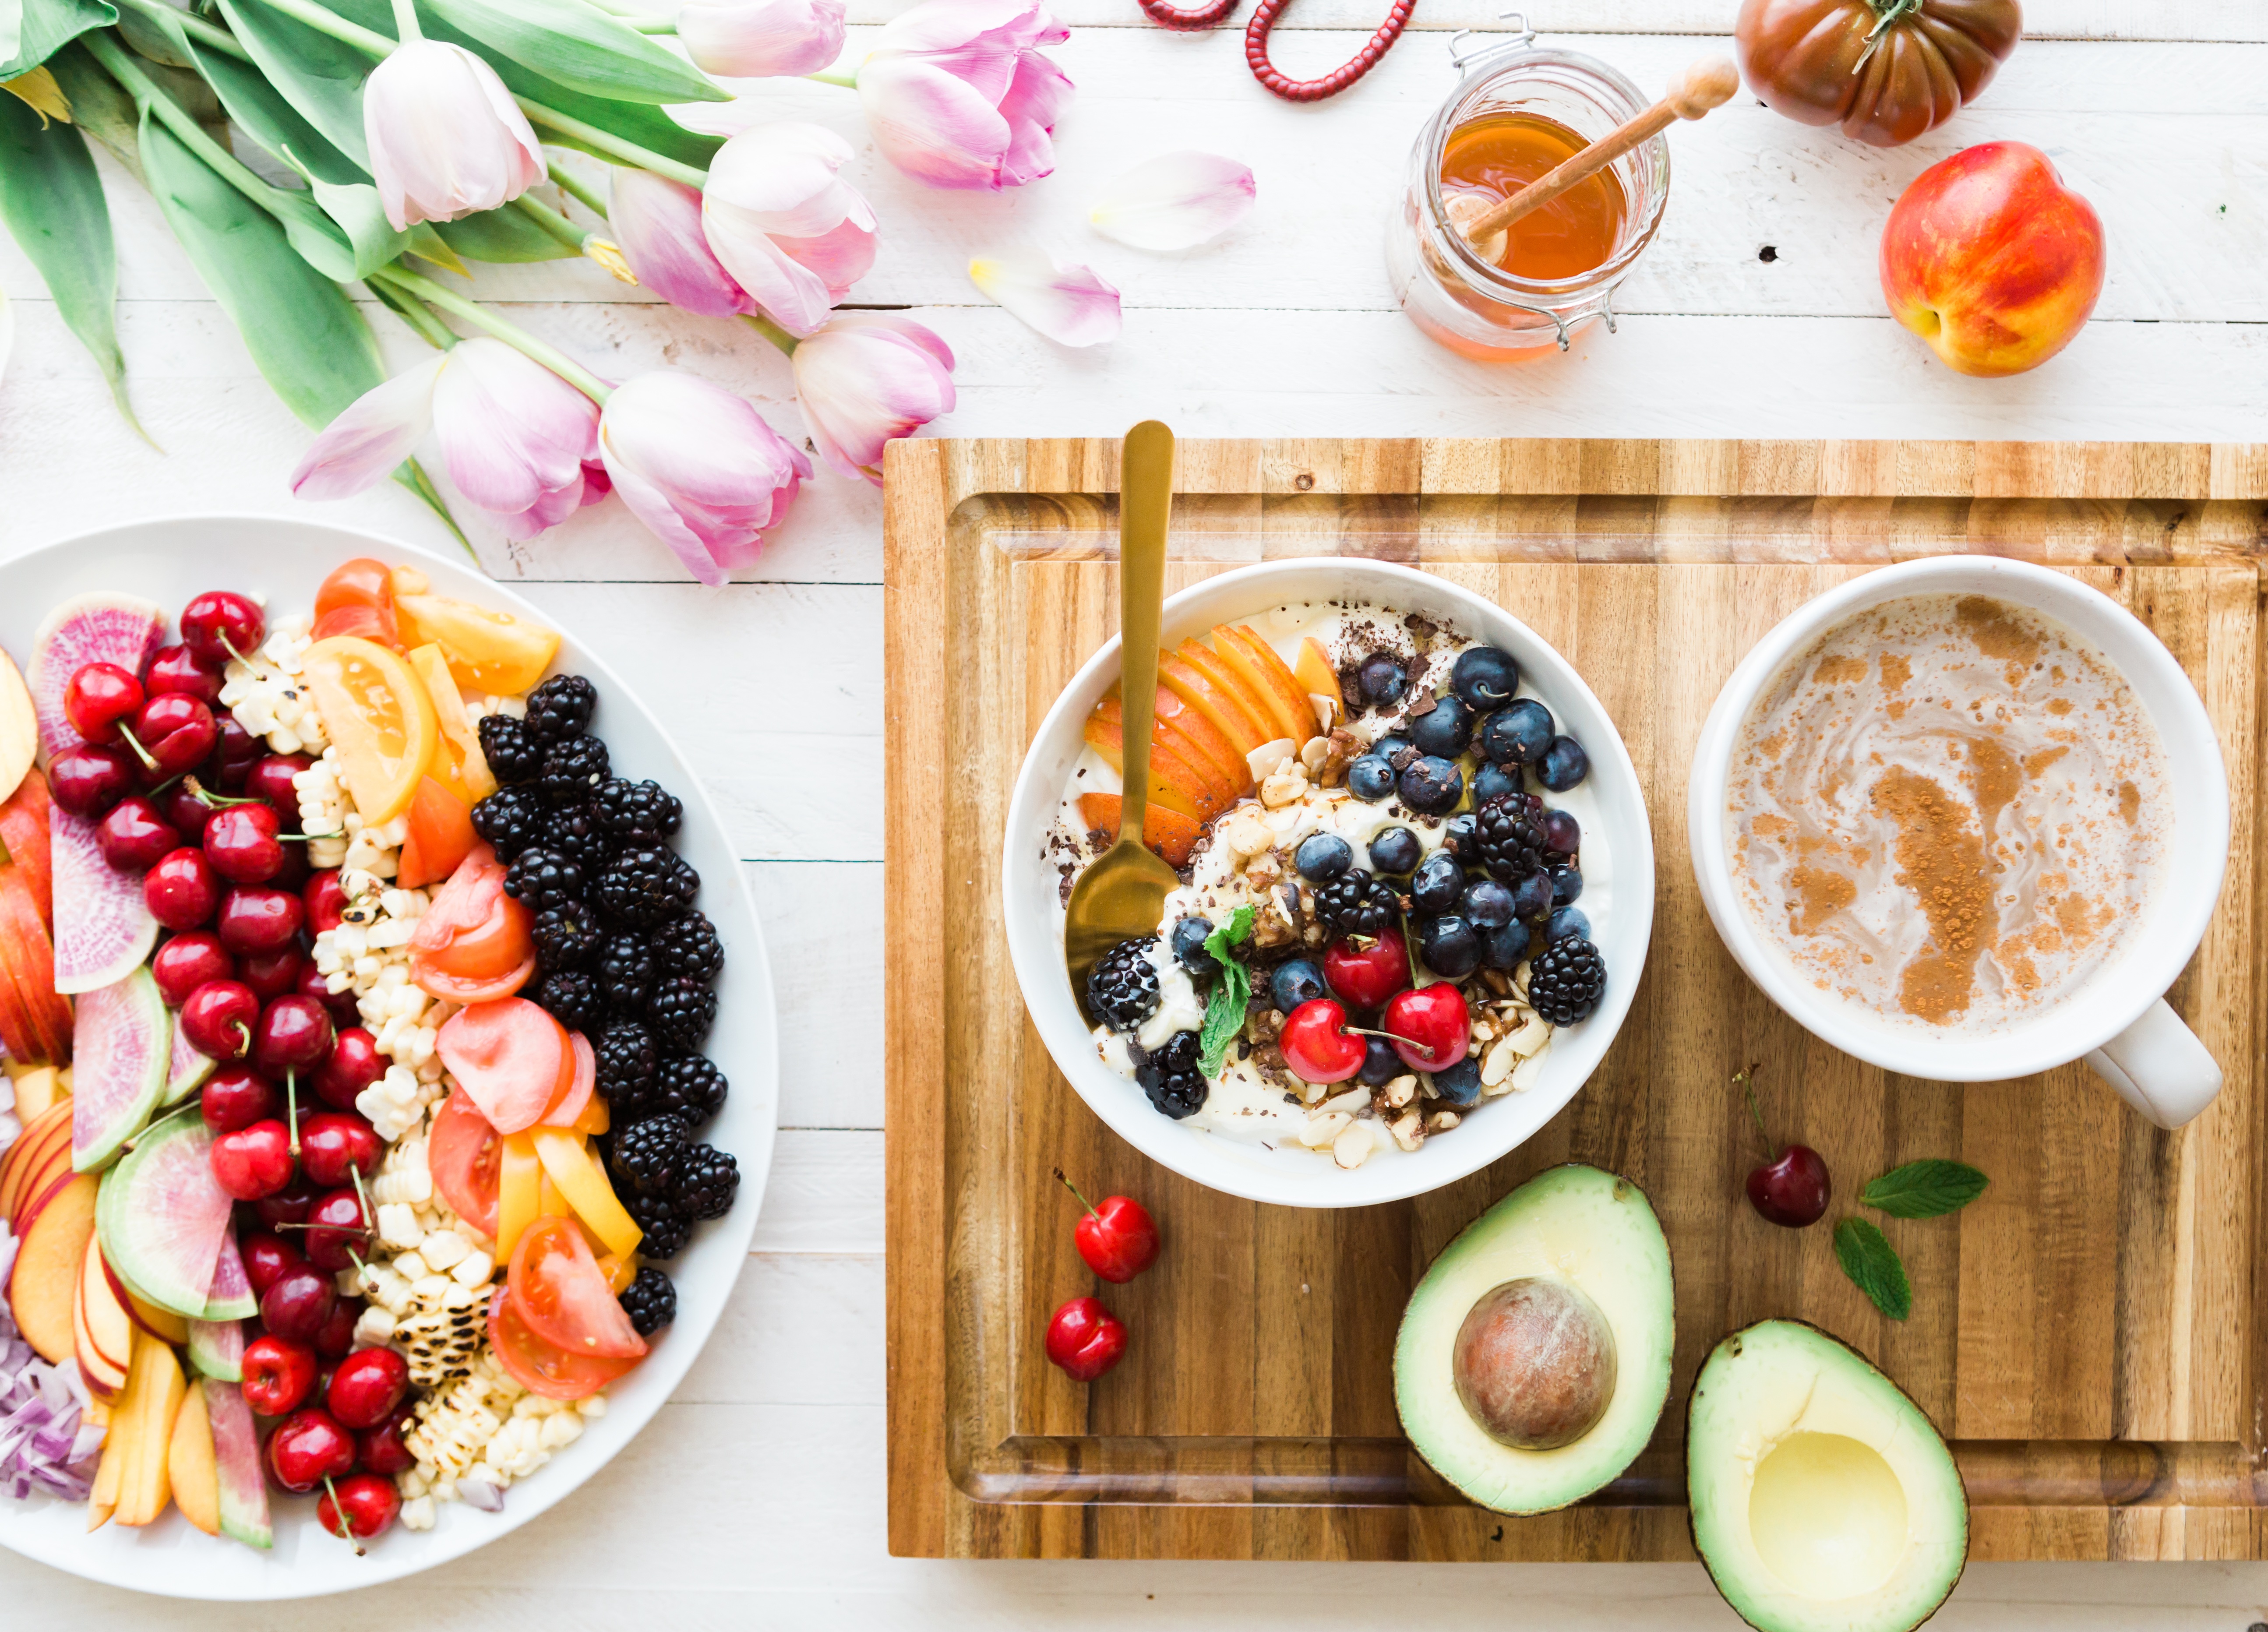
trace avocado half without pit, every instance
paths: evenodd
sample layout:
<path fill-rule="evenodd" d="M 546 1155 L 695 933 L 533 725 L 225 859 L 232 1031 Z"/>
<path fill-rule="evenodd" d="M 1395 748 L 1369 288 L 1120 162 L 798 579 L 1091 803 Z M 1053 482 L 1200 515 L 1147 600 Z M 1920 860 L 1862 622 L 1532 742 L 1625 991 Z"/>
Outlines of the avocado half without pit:
<path fill-rule="evenodd" d="M 1948 1448 L 1928 1417 L 1899 1387 L 1841 1341 L 1800 1321 L 1767 1320 L 1727 1336 L 1701 1367 L 1690 1400 L 1687 1445 L 1690 1512 L 1695 1545 L 1727 1604 L 1761 1632 L 1907 1632 L 1927 1619 L 1953 1591 L 1967 1559 L 1968 1511 L 1965 1492 Z"/>
<path fill-rule="evenodd" d="M 1570 1504 L 1615 1479 L 1648 1443 L 1668 1397 L 1674 1336 L 1672 1276 L 1667 1242 L 1645 1195 L 1624 1178 L 1572 1164 L 1544 1172 L 1513 1191 L 1473 1222 L 1439 1254 L 1411 1294 L 1398 1333 L 1395 1367 L 1397 1410 L 1413 1448 L 1447 1481 L 1477 1505 L 1515 1515 L 1546 1511 Z"/>

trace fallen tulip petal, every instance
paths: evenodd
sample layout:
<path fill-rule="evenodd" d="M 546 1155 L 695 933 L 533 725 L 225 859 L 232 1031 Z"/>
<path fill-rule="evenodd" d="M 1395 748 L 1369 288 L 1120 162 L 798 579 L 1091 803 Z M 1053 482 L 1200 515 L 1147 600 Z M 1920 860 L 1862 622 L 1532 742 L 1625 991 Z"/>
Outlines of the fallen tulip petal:
<path fill-rule="evenodd" d="M 1178 251 L 1203 244 L 1241 223 L 1253 210 L 1256 190 L 1253 173 L 1248 166 L 1226 158 L 1193 150 L 1165 154 L 1125 173 L 1108 184 L 1090 210 L 1090 223 L 1106 236 L 1133 247 L 1157 252 Z"/>
<path fill-rule="evenodd" d="M 1067 346 L 1087 347 L 1116 339 L 1123 327 L 1119 291 L 1085 265 L 1063 266 L 1043 250 L 1024 248 L 970 261 L 968 276 L 980 291 L 1044 336 Z"/>

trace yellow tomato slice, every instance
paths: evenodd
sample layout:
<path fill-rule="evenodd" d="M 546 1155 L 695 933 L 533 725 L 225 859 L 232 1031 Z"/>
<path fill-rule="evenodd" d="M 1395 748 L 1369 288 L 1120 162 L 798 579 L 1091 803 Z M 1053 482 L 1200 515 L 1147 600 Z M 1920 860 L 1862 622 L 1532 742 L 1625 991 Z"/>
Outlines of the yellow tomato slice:
<path fill-rule="evenodd" d="M 571 1208 L 612 1253 L 627 1254 L 636 1250 L 643 1232 L 618 1200 L 602 1169 L 592 1159 L 583 1136 L 570 1130 L 540 1126 L 529 1130 L 537 1154 L 546 1172 Z"/>
<path fill-rule="evenodd" d="M 512 695 L 533 688 L 556 656 L 560 638 L 556 632 L 504 614 L 449 598 L 425 594 L 396 595 L 395 614 L 405 646 L 438 644 L 451 673 L 461 686 L 489 695 Z"/>
<path fill-rule="evenodd" d="M 433 703 L 441 735 L 430 774 L 463 797 L 468 806 L 495 793 L 497 785 L 481 747 L 476 729 L 465 709 L 459 686 L 438 644 L 425 644 L 406 654 Z"/>
<path fill-rule="evenodd" d="M 431 760 L 440 734 L 433 704 L 413 671 L 398 654 L 357 636 L 335 636 L 310 645 L 303 660 L 303 676 L 312 691 L 327 733 L 338 748 L 348 788 L 366 824 L 390 821 L 408 807 Z"/>
<path fill-rule="evenodd" d="M 505 1136 L 498 1166 L 499 1197 L 497 1261 L 506 1261 L 524 1231 L 539 1217 L 541 1167 L 533 1142 L 525 1131 Z"/>

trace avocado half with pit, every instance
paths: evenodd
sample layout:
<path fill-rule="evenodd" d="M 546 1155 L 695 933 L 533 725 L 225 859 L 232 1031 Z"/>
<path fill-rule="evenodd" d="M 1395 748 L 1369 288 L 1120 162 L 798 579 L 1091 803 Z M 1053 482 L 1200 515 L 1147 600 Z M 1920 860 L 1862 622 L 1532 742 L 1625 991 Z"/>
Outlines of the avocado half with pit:
<path fill-rule="evenodd" d="M 1439 1254 L 1411 1294 L 1397 1336 L 1395 1367 L 1396 1404 L 1407 1437 L 1427 1463 L 1472 1502 L 1499 1512 L 1530 1515 L 1567 1506 L 1615 1479 L 1648 1443 L 1668 1397 L 1674 1339 L 1672 1271 L 1667 1242 L 1645 1195 L 1624 1178 L 1572 1164 L 1550 1170 L 1523 1184 L 1473 1222 Z"/>
<path fill-rule="evenodd" d="M 1907 1632 L 1929 1618 L 1952 1592 L 1967 1561 L 1969 1504 L 1948 1446 L 1925 1413 L 1898 1386 L 1846 1344 L 1808 1324 L 1776 1319 L 1754 1325 L 1723 1339 L 1702 1367 L 1690 1399 L 1687 1450 L 1690 1510 L 1695 1546 L 1730 1606 L 1761 1632 Z"/>

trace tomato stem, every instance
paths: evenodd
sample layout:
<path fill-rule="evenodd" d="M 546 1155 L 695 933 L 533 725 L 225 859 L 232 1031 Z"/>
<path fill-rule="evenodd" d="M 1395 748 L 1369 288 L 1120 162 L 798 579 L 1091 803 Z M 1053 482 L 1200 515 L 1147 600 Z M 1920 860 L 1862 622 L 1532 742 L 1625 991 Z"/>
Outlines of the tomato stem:
<path fill-rule="evenodd" d="M 1086 1212 L 1099 1218 L 1099 1213 L 1094 1206 L 1067 1177 L 1059 1166 L 1053 1170 L 1053 1174 L 1075 1197 Z"/>
<path fill-rule="evenodd" d="M 1852 71 L 1853 77 L 1859 73 L 1879 48 L 1883 35 L 1896 25 L 1919 11 L 1923 0 L 1867 0 L 1868 4 L 1875 13 L 1877 20 L 1867 34 L 1866 48 L 1854 63 Z"/>

